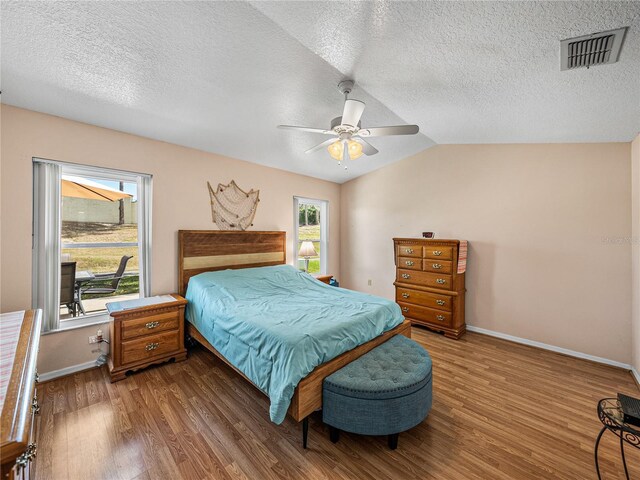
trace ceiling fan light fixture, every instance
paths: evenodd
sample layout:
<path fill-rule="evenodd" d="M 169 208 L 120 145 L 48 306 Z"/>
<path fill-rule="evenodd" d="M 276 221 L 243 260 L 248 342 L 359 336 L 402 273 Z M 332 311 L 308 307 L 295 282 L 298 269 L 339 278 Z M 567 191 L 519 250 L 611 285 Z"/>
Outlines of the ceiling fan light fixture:
<path fill-rule="evenodd" d="M 342 140 L 338 140 L 335 142 L 330 144 L 327 149 L 331 157 L 340 162 L 343 158 L 343 147 Z"/>
<path fill-rule="evenodd" d="M 348 143 L 348 149 L 349 155 L 352 160 L 354 160 L 360 157 L 363 153 L 363 149 L 362 145 L 358 142 L 353 140 L 349 140 Z"/>

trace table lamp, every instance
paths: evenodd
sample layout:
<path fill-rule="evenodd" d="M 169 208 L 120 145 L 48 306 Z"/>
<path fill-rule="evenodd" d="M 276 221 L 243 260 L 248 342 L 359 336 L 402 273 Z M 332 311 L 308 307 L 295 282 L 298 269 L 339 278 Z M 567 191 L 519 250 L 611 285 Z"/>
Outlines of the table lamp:
<path fill-rule="evenodd" d="M 308 272 L 309 262 L 310 257 L 314 257 L 318 255 L 314 248 L 312 241 L 303 241 L 301 245 L 300 249 L 298 253 L 299 257 L 304 257 L 305 263 L 305 272 L 309 273 Z"/>

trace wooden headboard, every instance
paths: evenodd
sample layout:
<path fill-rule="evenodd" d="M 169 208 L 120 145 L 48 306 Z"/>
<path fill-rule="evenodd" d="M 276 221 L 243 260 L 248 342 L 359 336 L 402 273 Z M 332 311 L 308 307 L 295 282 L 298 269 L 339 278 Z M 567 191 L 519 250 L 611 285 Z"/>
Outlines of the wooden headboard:
<path fill-rule="evenodd" d="M 203 272 L 227 269 L 233 269 L 277 265 L 286 263 L 286 232 L 278 231 L 257 231 L 179 230 L 179 288 L 181 296 L 185 294 L 189 279 L 193 276 Z"/>

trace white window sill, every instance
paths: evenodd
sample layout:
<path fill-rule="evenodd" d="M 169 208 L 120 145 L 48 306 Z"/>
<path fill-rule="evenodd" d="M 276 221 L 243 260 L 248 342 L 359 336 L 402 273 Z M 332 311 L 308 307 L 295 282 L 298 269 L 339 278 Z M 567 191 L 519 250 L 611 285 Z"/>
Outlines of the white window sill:
<path fill-rule="evenodd" d="M 64 320 L 60 320 L 60 325 L 58 329 L 41 333 L 44 335 L 53 334 L 77 329 L 95 325 L 99 325 L 107 323 L 112 320 L 107 311 L 84 316 L 79 318 L 75 318 Z"/>

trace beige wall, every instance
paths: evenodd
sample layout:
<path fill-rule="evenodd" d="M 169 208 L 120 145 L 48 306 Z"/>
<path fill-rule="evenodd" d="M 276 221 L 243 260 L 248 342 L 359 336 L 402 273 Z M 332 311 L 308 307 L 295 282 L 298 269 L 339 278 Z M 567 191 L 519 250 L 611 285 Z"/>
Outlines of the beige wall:
<path fill-rule="evenodd" d="M 640 372 L 640 135 L 638 135 L 632 143 L 631 147 L 632 181 L 632 234 L 631 238 L 632 252 L 632 337 L 633 365 L 638 372 Z"/>
<path fill-rule="evenodd" d="M 631 233 L 630 143 L 612 144 L 458 145 L 438 146 L 344 184 L 342 189 L 341 238 L 341 285 L 390 298 L 394 295 L 393 237 L 417 237 L 424 231 L 435 231 L 438 238 L 469 239 L 470 245 L 467 279 L 467 324 L 629 364 L 631 360 L 631 246 L 625 241 Z"/>
<path fill-rule="evenodd" d="M 156 294 L 177 291 L 177 229 L 215 229 L 211 216 L 207 180 L 215 185 L 219 182 L 227 183 L 233 178 L 243 189 L 259 188 L 261 200 L 254 222 L 254 230 L 283 230 L 287 232 L 287 258 L 290 263 L 293 258 L 293 195 L 329 200 L 329 272 L 339 276 L 339 242 L 340 188 L 337 184 L 199 151 L 3 105 L 1 109 L 1 171 L 0 215 L 2 224 L 0 266 L 0 308 L 2 312 L 28 308 L 31 303 L 31 252 L 32 156 L 82 164 L 129 170 L 153 175 L 153 211 L 152 292 Z M 42 373 L 96 358 L 87 342 L 87 334 L 95 332 L 95 327 L 70 333 L 66 332 L 44 336 L 39 362 Z"/>

